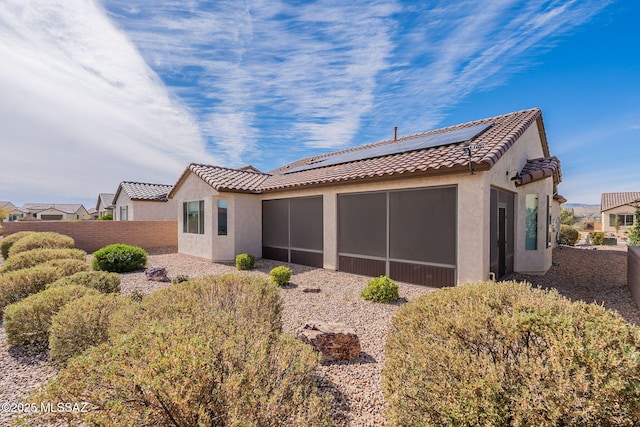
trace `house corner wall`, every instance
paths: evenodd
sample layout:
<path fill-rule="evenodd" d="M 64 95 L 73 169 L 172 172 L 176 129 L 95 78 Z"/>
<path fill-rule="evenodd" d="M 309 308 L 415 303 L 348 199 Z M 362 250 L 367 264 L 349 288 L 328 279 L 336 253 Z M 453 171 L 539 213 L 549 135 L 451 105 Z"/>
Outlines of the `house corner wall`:
<path fill-rule="evenodd" d="M 175 202 L 174 208 L 176 213 L 178 234 L 178 252 L 183 254 L 190 255 L 211 260 L 213 259 L 213 236 L 212 236 L 214 224 L 213 217 L 213 196 L 218 193 L 207 184 L 195 175 L 190 174 L 184 181 L 176 192 L 173 198 Z M 183 203 L 191 201 L 199 201 L 204 199 L 204 234 L 199 234 L 185 233 L 183 229 Z"/>
<path fill-rule="evenodd" d="M 252 194 L 229 194 L 221 193 L 219 197 L 229 199 L 228 222 L 233 216 L 233 223 L 229 225 L 230 233 L 234 243 L 230 253 L 232 260 L 238 253 L 249 253 L 259 258 L 262 258 L 262 203 L 260 198 Z"/>

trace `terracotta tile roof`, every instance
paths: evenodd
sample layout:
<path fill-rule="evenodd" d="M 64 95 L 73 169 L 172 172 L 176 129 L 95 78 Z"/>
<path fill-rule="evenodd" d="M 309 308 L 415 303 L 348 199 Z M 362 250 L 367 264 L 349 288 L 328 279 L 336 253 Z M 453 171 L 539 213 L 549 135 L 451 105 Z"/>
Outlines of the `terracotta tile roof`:
<path fill-rule="evenodd" d="M 132 182 L 122 181 L 113 199 L 113 203 L 116 201 L 121 191 L 124 191 L 131 200 L 156 201 L 168 201 L 167 196 L 173 187 L 172 185 Z"/>
<path fill-rule="evenodd" d="M 551 157 L 541 158 L 529 160 L 527 162 L 520 173 L 523 179 L 520 185 L 524 185 L 549 177 L 554 177 L 554 182 L 557 183 L 561 181 L 560 161 L 557 157 L 553 156 Z"/>
<path fill-rule="evenodd" d="M 188 166 L 170 194 L 170 198 L 189 173 L 193 172 L 215 189 L 221 191 L 261 192 L 276 191 L 306 186 L 323 185 L 389 177 L 411 176 L 421 174 L 441 174 L 454 172 L 463 173 L 469 170 L 469 157 L 461 142 L 372 158 L 357 160 L 310 169 L 288 172 L 298 167 L 307 165 L 345 153 L 354 153 L 369 148 L 386 146 L 415 139 L 486 124 L 491 124 L 488 128 L 468 141 L 473 147 L 471 161 L 471 166 L 476 170 L 489 170 L 529 127 L 537 122 L 545 159 L 555 159 L 555 163 L 549 161 L 548 167 L 554 167 L 554 178 L 560 178 L 560 166 L 557 158 L 550 158 L 541 111 L 535 108 L 426 132 L 393 140 L 388 140 L 303 159 L 284 166 L 267 173 L 254 172 L 249 169 L 232 169 L 215 166 L 192 164 Z"/>
<path fill-rule="evenodd" d="M 553 199 L 558 201 L 561 204 L 563 204 L 567 202 L 567 199 L 561 195 L 559 194 L 554 194 Z"/>
<path fill-rule="evenodd" d="M 216 166 L 192 163 L 185 170 L 168 196 L 171 198 L 189 174 L 193 173 L 200 178 L 217 191 L 248 192 L 258 193 L 261 184 L 271 175 L 259 172 L 255 172 L 253 167 L 249 168 L 235 169 Z"/>
<path fill-rule="evenodd" d="M 260 191 L 271 191 L 303 186 L 324 184 L 417 173 L 444 173 L 468 170 L 469 163 L 468 155 L 459 143 L 357 161 L 298 172 L 286 173 L 290 169 L 309 164 L 334 155 L 395 143 L 392 139 L 384 141 L 304 159 L 271 171 L 272 176 L 260 185 Z M 431 131 L 398 139 L 398 141 L 406 141 L 414 138 L 437 134 L 487 123 L 493 124 L 482 133 L 468 142 L 481 146 L 472 152 L 472 167 L 477 170 L 486 170 L 491 168 L 525 131 L 537 120 L 540 125 L 544 155 L 549 156 L 542 118 L 541 111 L 535 108 Z"/>
<path fill-rule="evenodd" d="M 634 204 L 640 202 L 640 192 L 619 192 L 617 193 L 603 193 L 601 196 L 601 211 L 609 210 L 620 206 Z"/>

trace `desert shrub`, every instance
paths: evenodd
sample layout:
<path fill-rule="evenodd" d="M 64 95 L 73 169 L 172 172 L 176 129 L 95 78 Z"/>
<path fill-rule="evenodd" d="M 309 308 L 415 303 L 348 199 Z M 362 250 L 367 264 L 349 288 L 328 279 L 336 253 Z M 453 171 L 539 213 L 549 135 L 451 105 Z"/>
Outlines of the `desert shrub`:
<path fill-rule="evenodd" d="M 12 234 L 3 238 L 0 242 L 0 252 L 2 256 L 5 260 L 8 259 L 10 250 L 12 245 L 22 238 L 35 233 L 31 231 L 21 231 Z"/>
<path fill-rule="evenodd" d="M 241 254 L 238 254 L 235 259 L 236 268 L 239 270 L 249 270 L 254 268 L 255 262 L 255 257 L 250 254 L 245 253 Z"/>
<path fill-rule="evenodd" d="M 604 243 L 605 233 L 603 232 L 590 232 L 589 235 L 591 243 L 591 244 L 596 245 L 603 245 Z"/>
<path fill-rule="evenodd" d="M 9 305 L 17 302 L 29 296 L 45 289 L 46 285 L 55 281 L 61 277 L 62 273 L 59 268 L 51 267 L 38 266 L 32 268 L 17 270 L 0 275 L 0 316 L 3 312 L 5 307 Z"/>
<path fill-rule="evenodd" d="M 561 227 L 560 236 L 563 243 L 567 245 L 574 246 L 579 239 L 580 235 L 578 231 L 570 226 L 562 224 Z"/>
<path fill-rule="evenodd" d="M 145 295 L 142 291 L 138 290 L 133 290 L 130 294 L 129 296 L 130 300 L 134 301 L 135 302 L 141 302 L 145 296 Z"/>
<path fill-rule="evenodd" d="M 112 316 L 112 329 L 117 319 L 129 324 L 125 331 L 112 334 L 109 341 L 72 358 L 45 390 L 32 396 L 33 402 L 66 401 L 88 401 L 92 409 L 86 413 L 58 413 L 51 416 L 81 419 L 90 425 L 253 425 L 269 426 L 290 425 L 331 425 L 331 411 L 329 398 L 319 393 L 314 379 L 319 358 L 312 348 L 299 342 L 279 329 L 280 301 L 277 286 L 255 277 L 226 276 L 194 280 L 169 287 L 145 297 L 138 307 L 127 307 Z M 264 307 L 276 308 L 276 316 Z"/>
<path fill-rule="evenodd" d="M 102 293 L 116 293 L 120 292 L 120 277 L 117 273 L 113 273 L 101 271 L 82 271 L 71 276 L 60 278 L 46 287 L 49 288 L 73 285 L 80 285 L 95 289 Z"/>
<path fill-rule="evenodd" d="M 70 286 L 51 288 L 29 296 L 22 300 L 5 308 L 4 317 L 4 324 L 8 343 L 14 345 L 34 344 L 38 346 L 46 346 L 48 342 L 48 335 L 52 317 L 65 305 L 71 301 L 88 294 L 98 294 L 98 291 L 82 286 L 72 285 Z"/>
<path fill-rule="evenodd" d="M 270 277 L 271 277 L 272 281 L 281 286 L 288 284 L 292 274 L 292 270 L 284 266 L 279 266 L 272 269 L 269 273 Z"/>
<path fill-rule="evenodd" d="M 470 425 L 527 426 L 638 425 L 640 418 L 640 329 L 599 305 L 568 301 L 555 291 L 545 291 L 514 282 L 482 282 L 439 290 L 417 299 L 400 308 L 392 320 L 386 346 L 382 381 L 387 410 L 386 414 L 389 425 Z"/>
<path fill-rule="evenodd" d="M 13 256 L 16 254 L 34 249 L 73 249 L 75 244 L 74 239 L 68 236 L 53 232 L 35 232 L 20 239 L 12 245 L 9 251 L 9 257 Z"/>
<path fill-rule="evenodd" d="M 85 272 L 90 270 L 90 265 L 86 261 L 77 259 L 52 259 L 54 260 L 47 261 L 39 265 L 43 267 L 55 267 L 60 269 L 62 276 L 70 276 L 80 272 Z"/>
<path fill-rule="evenodd" d="M 367 300 L 371 300 L 377 302 L 385 303 L 397 301 L 399 297 L 398 286 L 395 281 L 385 276 L 379 276 L 381 277 L 374 278 L 370 280 L 365 288 L 361 293 L 361 297 Z"/>
<path fill-rule="evenodd" d="M 189 276 L 187 275 L 178 275 L 172 279 L 172 284 L 176 284 L 184 282 L 189 281 Z"/>
<path fill-rule="evenodd" d="M 97 220 L 113 220 L 113 215 L 112 213 L 108 213 L 104 215 L 97 218 Z"/>
<path fill-rule="evenodd" d="M 72 259 L 85 260 L 86 256 L 86 252 L 78 249 L 34 249 L 29 251 L 19 253 L 12 256 L 4 263 L 0 272 L 4 272 L 33 267 L 54 259 Z"/>
<path fill-rule="evenodd" d="M 49 333 L 49 342 L 50 358 L 59 363 L 64 363 L 70 358 L 83 352 L 88 348 L 108 341 L 109 335 L 108 330 L 112 314 L 131 300 L 120 294 L 90 294 L 69 302 L 52 317 Z"/>
<path fill-rule="evenodd" d="M 112 272 L 127 272 L 137 270 L 142 268 L 146 265 L 147 259 L 147 254 L 142 248 L 123 244 L 113 244 L 104 247 L 93 253 L 92 267 L 96 270 L 100 270 Z"/>

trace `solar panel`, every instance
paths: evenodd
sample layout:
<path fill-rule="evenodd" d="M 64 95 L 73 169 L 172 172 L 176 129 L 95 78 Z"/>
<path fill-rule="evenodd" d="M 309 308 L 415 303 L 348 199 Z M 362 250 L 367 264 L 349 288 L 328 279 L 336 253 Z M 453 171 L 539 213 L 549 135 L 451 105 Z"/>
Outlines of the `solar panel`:
<path fill-rule="evenodd" d="M 340 154 L 331 156 L 306 165 L 298 166 L 284 172 L 286 174 L 356 161 L 386 156 L 441 146 L 468 141 L 483 132 L 494 123 L 489 122 L 478 125 L 463 128 L 441 133 L 422 136 L 401 141 L 354 151 L 347 152 Z"/>

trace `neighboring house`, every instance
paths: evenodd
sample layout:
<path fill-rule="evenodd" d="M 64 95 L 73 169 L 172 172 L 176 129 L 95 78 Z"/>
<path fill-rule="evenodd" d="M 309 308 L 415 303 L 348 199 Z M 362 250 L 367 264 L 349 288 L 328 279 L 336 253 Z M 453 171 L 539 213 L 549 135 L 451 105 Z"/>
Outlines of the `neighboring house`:
<path fill-rule="evenodd" d="M 266 173 L 196 164 L 187 167 L 168 196 L 179 204 L 179 252 L 218 261 L 232 261 L 237 253 L 248 252 L 260 257 L 370 276 L 387 275 L 396 280 L 433 286 L 446 286 L 504 276 L 512 272 L 545 273 L 552 265 L 552 250 L 558 236 L 560 204 L 566 201 L 556 191 L 561 178 L 560 161 L 550 154 L 540 109 L 532 109 L 307 158 Z"/>
<path fill-rule="evenodd" d="M 87 211 L 91 219 L 95 219 L 94 220 L 98 218 L 98 213 L 96 209 L 92 207 L 93 208 L 89 208 Z"/>
<path fill-rule="evenodd" d="M 636 206 L 640 204 L 640 192 L 621 192 L 617 193 L 602 193 L 601 198 L 602 232 L 616 232 L 616 220 L 620 231 L 624 231 L 630 229 L 634 224 L 636 210 Z"/>
<path fill-rule="evenodd" d="M 177 214 L 176 201 L 172 200 L 168 200 L 167 195 L 172 187 L 171 185 L 155 184 L 132 182 L 121 182 L 113 198 L 113 208 L 114 220 L 122 221 L 143 220 L 177 220 Z"/>
<path fill-rule="evenodd" d="M 0 220 L 0 224 L 3 221 L 15 221 L 20 219 L 27 214 L 8 201 L 0 201 L 0 209 L 2 210 L 3 216 Z"/>
<path fill-rule="evenodd" d="M 61 204 L 39 203 L 25 203 L 20 209 L 26 213 L 25 217 L 43 220 L 85 220 L 91 218 L 85 207 L 81 204 Z"/>
<path fill-rule="evenodd" d="M 109 193 L 100 193 L 97 200 L 95 209 L 97 213 L 96 217 L 102 217 L 108 214 L 113 214 L 114 205 L 113 204 L 115 194 Z"/>

